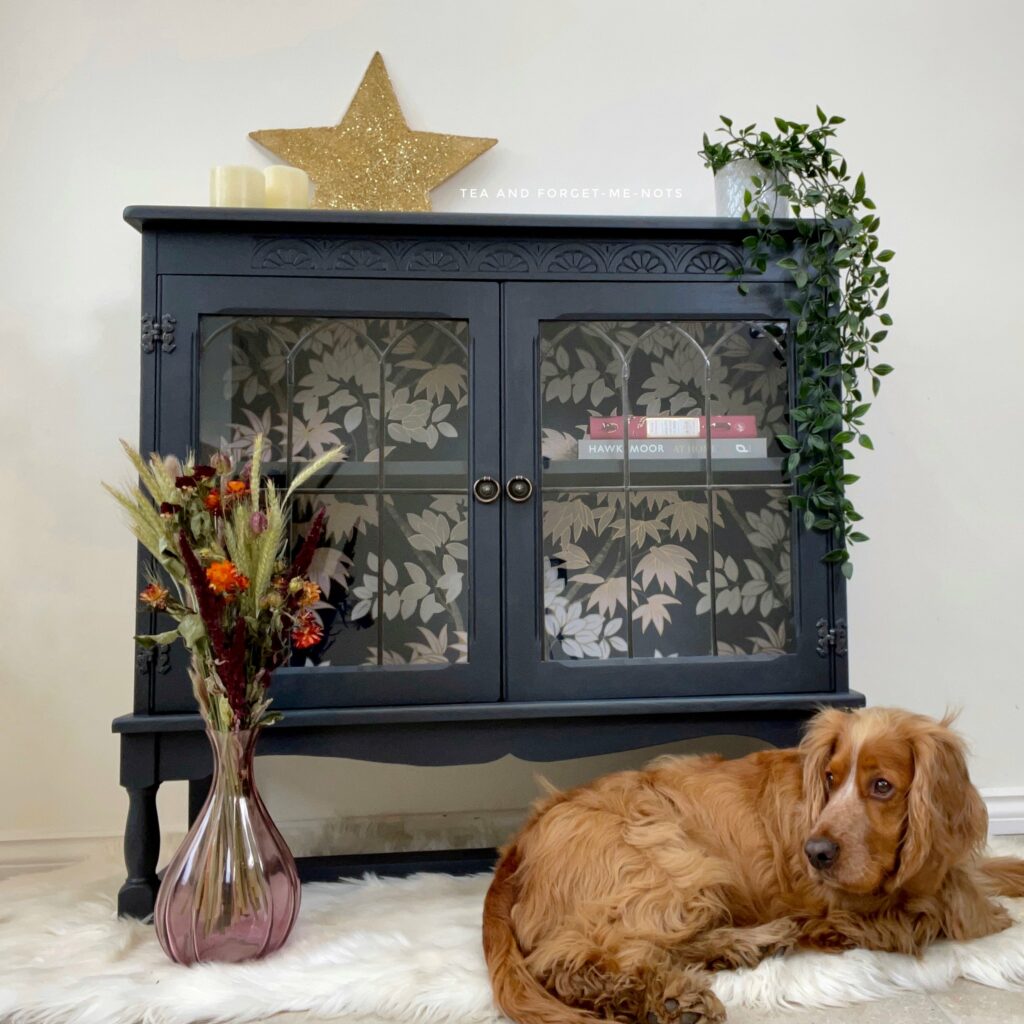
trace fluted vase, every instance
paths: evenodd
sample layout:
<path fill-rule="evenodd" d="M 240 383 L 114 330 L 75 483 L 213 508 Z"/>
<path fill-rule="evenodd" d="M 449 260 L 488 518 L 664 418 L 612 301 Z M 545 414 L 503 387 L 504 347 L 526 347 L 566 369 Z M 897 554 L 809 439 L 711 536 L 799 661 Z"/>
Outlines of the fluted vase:
<path fill-rule="evenodd" d="M 155 905 L 154 924 L 163 950 L 174 961 L 185 965 L 200 962 L 237 962 L 263 957 L 279 949 L 289 936 L 298 914 L 301 890 L 294 858 L 261 799 L 253 777 L 253 759 L 260 728 L 227 732 L 207 728 L 215 768 L 208 798 L 164 874 Z"/>

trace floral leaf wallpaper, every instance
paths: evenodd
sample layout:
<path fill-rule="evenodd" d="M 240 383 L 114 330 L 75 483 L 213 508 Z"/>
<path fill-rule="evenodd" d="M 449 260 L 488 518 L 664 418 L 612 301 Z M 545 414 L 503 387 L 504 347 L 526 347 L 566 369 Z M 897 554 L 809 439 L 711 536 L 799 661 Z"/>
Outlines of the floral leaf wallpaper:
<path fill-rule="evenodd" d="M 343 442 L 349 457 L 298 497 L 295 510 L 296 543 L 302 536 L 317 504 L 324 504 L 329 514 L 325 544 L 316 552 L 310 574 L 323 593 L 316 611 L 324 628 L 324 642 L 301 656 L 307 663 L 325 665 L 459 663 L 467 661 L 468 607 L 465 577 L 468 564 L 468 325 L 465 321 L 288 317 L 203 317 L 201 324 L 200 436 L 204 455 L 223 446 L 242 460 L 250 455 L 256 433 L 268 436 L 267 470 L 285 480 L 294 467 Z"/>
<path fill-rule="evenodd" d="M 540 326 L 541 441 L 543 460 L 543 540 L 545 657 L 553 659 L 773 654 L 793 649 L 788 488 L 776 435 L 787 432 L 788 378 L 784 350 L 760 324 L 739 321 L 667 322 L 548 321 Z M 754 415 L 770 457 L 756 462 L 696 461 L 686 469 L 648 460 L 577 462 L 579 441 L 587 436 L 591 416 Z"/>
<path fill-rule="evenodd" d="M 784 350 L 760 324 L 743 321 L 555 321 L 542 323 L 538 353 L 541 406 L 541 500 L 544 658 L 596 659 L 784 653 L 793 649 L 791 527 L 778 435 L 788 432 L 788 373 Z M 310 569 L 323 594 L 317 611 L 325 633 L 322 644 L 302 655 L 309 665 L 456 664 L 468 660 L 469 329 L 463 320 L 208 316 L 201 319 L 200 455 L 225 447 L 244 460 L 258 432 L 268 437 L 267 470 L 285 480 L 295 467 L 340 442 L 348 445 L 349 459 L 311 483 L 295 505 L 295 542 L 302 536 L 316 502 L 328 507 L 328 534 Z M 580 461 L 577 449 L 591 418 L 624 415 L 752 415 L 768 445 L 768 458 L 746 463 L 719 460 L 670 469 L 653 461 Z"/>

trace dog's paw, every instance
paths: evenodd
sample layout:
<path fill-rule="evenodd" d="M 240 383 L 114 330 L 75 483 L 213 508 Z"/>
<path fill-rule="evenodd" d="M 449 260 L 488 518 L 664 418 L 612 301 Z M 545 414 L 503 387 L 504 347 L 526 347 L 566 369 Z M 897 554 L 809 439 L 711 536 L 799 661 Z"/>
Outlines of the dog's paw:
<path fill-rule="evenodd" d="M 663 1001 L 657 1011 L 652 1010 L 647 1013 L 645 1024 L 720 1024 L 726 1020 L 726 1012 L 722 1003 L 709 989 L 697 993 L 689 992 L 680 999 L 669 997 Z"/>

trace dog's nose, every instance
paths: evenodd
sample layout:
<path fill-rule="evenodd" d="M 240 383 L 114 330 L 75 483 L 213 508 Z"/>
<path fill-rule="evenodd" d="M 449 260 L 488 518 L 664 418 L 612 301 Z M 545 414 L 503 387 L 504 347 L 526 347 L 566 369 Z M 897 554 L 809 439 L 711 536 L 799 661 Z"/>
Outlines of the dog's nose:
<path fill-rule="evenodd" d="M 832 866 L 836 860 L 839 852 L 839 847 L 837 843 L 825 838 L 810 838 L 805 845 L 805 852 L 812 866 L 820 870 L 825 869 Z"/>

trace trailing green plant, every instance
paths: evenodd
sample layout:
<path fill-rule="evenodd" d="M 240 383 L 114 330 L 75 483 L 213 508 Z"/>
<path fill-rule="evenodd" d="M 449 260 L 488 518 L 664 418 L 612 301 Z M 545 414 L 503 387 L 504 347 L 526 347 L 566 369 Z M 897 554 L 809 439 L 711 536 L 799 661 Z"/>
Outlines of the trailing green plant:
<path fill-rule="evenodd" d="M 772 262 L 788 274 L 796 285 L 796 297 L 786 300 L 797 342 L 797 390 L 791 414 L 794 433 L 777 438 L 788 451 L 787 471 L 797 475 L 798 491 L 789 501 L 803 512 L 806 528 L 832 532 L 835 541 L 825 560 L 839 565 L 847 578 L 853 574 L 849 545 L 869 539 L 856 527 L 862 519 L 844 489 L 859 478 L 849 471 L 853 443 L 870 450 L 874 445 L 863 429 L 864 419 L 892 366 L 875 358 L 893 320 L 885 310 L 889 299 L 888 263 L 895 253 L 879 245 L 876 205 L 867 195 L 864 174 L 852 177 L 845 158 L 831 144 L 844 117 L 829 116 L 818 106 L 816 126 L 775 117 L 776 134 L 752 126 L 736 129 L 732 120 L 722 115 L 724 142 L 712 142 L 705 133 L 699 154 L 715 173 L 733 160 L 754 160 L 764 172 L 751 178 L 752 188 L 745 192 L 743 220 L 752 223 L 752 233 L 743 239 L 744 264 L 730 275 L 764 274 Z M 771 216 L 776 194 L 786 200 L 795 221 L 778 221 Z M 781 336 L 783 328 L 775 326 L 771 333 Z M 738 289 L 745 294 L 749 286 L 741 282 Z"/>

